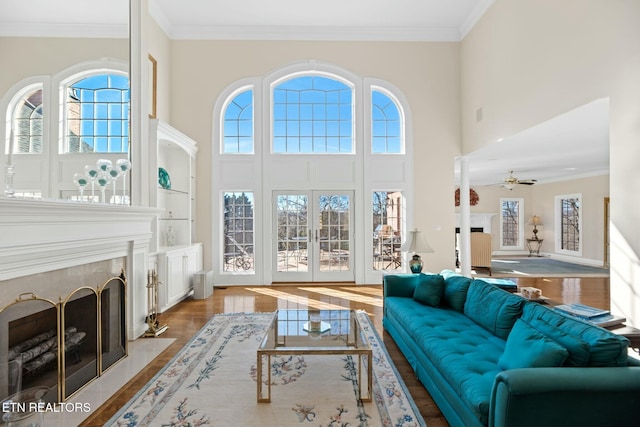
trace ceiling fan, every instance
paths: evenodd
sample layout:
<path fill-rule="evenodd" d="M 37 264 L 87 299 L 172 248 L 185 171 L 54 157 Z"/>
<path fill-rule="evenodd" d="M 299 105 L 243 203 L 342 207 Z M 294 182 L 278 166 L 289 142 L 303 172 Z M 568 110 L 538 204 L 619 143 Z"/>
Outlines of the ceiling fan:
<path fill-rule="evenodd" d="M 524 180 L 520 180 L 517 178 L 513 176 L 513 171 L 509 171 L 509 176 L 505 178 L 504 178 L 502 186 L 510 190 L 512 190 L 515 186 L 519 184 L 522 185 L 532 185 L 534 184 L 538 181 L 534 179 Z"/>

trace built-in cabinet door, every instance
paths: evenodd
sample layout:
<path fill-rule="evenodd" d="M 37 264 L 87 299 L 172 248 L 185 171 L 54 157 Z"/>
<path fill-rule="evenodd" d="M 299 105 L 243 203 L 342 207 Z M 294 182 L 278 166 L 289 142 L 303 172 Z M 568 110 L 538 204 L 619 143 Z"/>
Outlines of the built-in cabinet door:
<path fill-rule="evenodd" d="M 160 313 L 165 311 L 189 295 L 192 290 L 192 282 L 194 274 L 202 269 L 202 244 L 197 244 L 179 248 L 159 254 L 159 281 L 158 304 Z"/>
<path fill-rule="evenodd" d="M 178 252 L 167 256 L 168 298 L 166 302 L 168 306 L 175 304 L 184 294 L 184 279 L 185 273 L 184 269 L 185 261 L 185 254 Z"/>

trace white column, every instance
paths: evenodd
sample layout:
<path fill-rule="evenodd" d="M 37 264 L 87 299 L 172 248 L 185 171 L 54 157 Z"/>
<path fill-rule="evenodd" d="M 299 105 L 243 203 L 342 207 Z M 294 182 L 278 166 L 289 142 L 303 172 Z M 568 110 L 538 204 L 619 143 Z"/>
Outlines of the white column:
<path fill-rule="evenodd" d="M 469 160 L 463 157 L 459 159 L 460 167 L 460 243 L 459 241 L 460 251 L 459 257 L 460 263 L 461 273 L 466 276 L 471 276 L 470 224 L 470 196 L 469 173 Z"/>

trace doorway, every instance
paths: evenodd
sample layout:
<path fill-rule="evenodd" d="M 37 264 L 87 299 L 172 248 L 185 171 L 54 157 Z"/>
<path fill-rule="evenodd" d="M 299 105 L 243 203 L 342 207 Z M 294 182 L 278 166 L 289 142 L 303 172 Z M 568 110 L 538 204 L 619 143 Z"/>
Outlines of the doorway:
<path fill-rule="evenodd" d="M 280 282 L 314 282 L 355 281 L 352 224 L 354 191 L 277 191 L 273 193 L 273 262 L 273 280 Z"/>

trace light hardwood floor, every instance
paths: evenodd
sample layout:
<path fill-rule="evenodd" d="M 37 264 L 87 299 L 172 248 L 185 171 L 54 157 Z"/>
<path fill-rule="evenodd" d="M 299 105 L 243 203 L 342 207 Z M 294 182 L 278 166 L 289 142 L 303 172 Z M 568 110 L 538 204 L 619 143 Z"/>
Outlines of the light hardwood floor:
<path fill-rule="evenodd" d="M 415 378 L 410 367 L 390 336 L 382 330 L 382 289 L 380 285 L 337 284 L 276 285 L 259 287 L 237 286 L 215 289 L 212 296 L 204 300 L 187 299 L 160 316 L 161 323 L 169 324 L 169 328 L 161 337 L 176 338 L 174 342 L 150 364 L 124 386 L 83 422 L 81 426 L 101 426 L 145 385 L 190 339 L 206 322 L 215 313 L 250 312 L 272 312 L 279 308 L 339 308 L 365 310 L 370 316 L 382 338 L 390 355 L 429 427 L 442 427 L 448 424 L 427 392 Z M 529 286 L 539 288 L 545 296 L 562 303 L 581 303 L 600 308 L 609 309 L 609 278 L 521 278 L 517 280 L 519 287 Z"/>

